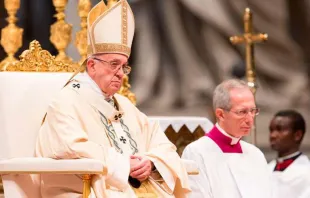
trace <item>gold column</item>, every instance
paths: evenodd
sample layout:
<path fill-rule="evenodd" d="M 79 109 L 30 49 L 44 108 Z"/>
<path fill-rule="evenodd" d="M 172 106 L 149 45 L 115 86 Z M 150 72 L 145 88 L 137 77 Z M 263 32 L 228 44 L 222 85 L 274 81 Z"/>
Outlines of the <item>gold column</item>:
<path fill-rule="evenodd" d="M 8 16 L 6 20 L 8 21 L 8 25 L 4 28 L 2 30 L 1 44 L 8 55 L 8 57 L 3 60 L 0 64 L 0 71 L 5 71 L 7 67 L 13 64 L 17 61 L 14 57 L 15 54 L 22 45 L 22 41 L 23 29 L 16 26 L 16 23 L 17 19 L 15 16 L 17 11 L 20 7 L 20 0 L 5 0 L 4 3 L 6 11 L 7 9 Z"/>
<path fill-rule="evenodd" d="M 87 57 L 87 17 L 89 12 L 91 8 L 91 4 L 90 0 L 79 0 L 78 8 L 78 12 L 79 16 L 81 19 L 81 29 L 80 31 L 76 33 L 75 45 L 77 48 L 80 54 L 81 58 L 79 62 L 80 66 L 82 64 Z"/>
<path fill-rule="evenodd" d="M 61 61 L 68 64 L 72 64 L 73 62 L 71 58 L 66 55 L 65 50 L 71 41 L 71 39 L 72 25 L 67 23 L 66 24 L 65 17 L 65 13 L 64 13 L 68 0 L 53 0 L 53 5 L 55 6 L 57 13 L 55 16 L 57 20 L 51 27 L 51 33 L 50 40 L 54 45 L 58 51 L 59 52 L 56 58 L 57 61 Z"/>

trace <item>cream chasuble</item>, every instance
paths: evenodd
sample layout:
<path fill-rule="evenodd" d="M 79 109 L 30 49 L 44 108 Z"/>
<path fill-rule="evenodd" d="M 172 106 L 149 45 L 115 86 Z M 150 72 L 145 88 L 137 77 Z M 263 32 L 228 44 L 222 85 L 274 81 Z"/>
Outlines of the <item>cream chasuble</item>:
<path fill-rule="evenodd" d="M 118 152 L 127 156 L 133 155 L 138 152 L 137 145 L 134 139 L 132 139 L 128 126 L 124 122 L 122 118 L 124 112 L 120 110 L 120 111 L 116 110 L 116 107 L 113 96 L 108 96 L 102 92 L 96 83 L 91 79 L 87 73 L 83 73 L 78 81 L 79 83 L 75 83 L 74 87 L 79 86 L 80 88 L 80 83 L 87 85 L 90 88 L 96 92 L 96 94 L 105 99 L 112 108 L 108 106 L 104 107 L 110 112 L 114 112 L 110 118 L 107 118 L 100 110 L 99 113 L 101 117 L 101 120 L 106 130 L 110 139 L 110 144 L 114 146 Z M 81 89 L 80 92 L 86 92 L 83 95 L 89 96 L 88 95 L 87 89 Z M 87 98 L 84 99 L 88 100 Z"/>
<path fill-rule="evenodd" d="M 92 180 L 92 186 L 97 198 L 110 197 L 114 198 L 123 197 L 137 197 L 128 182 L 130 166 L 129 157 L 133 154 L 145 156 L 149 158 L 154 164 L 157 169 L 146 182 L 149 182 L 156 193 L 158 197 L 186 197 L 186 194 L 189 190 L 186 170 L 182 164 L 174 146 L 160 129 L 158 123 L 151 125 L 148 121 L 147 117 L 142 113 L 126 98 L 117 94 L 114 95 L 115 102 L 118 107 L 118 110 L 106 101 L 104 96 L 97 91 L 93 83 L 89 81 L 88 77 L 78 78 L 67 85 L 53 101 L 48 108 L 46 118 L 40 130 L 37 142 L 36 151 L 36 155 L 40 157 L 49 157 L 57 159 L 92 158 L 100 160 L 104 163 L 107 168 L 107 175 L 94 176 Z M 42 191 L 43 197 L 81 197 L 82 189 L 82 181 L 80 176 L 58 175 L 41 175 Z"/>

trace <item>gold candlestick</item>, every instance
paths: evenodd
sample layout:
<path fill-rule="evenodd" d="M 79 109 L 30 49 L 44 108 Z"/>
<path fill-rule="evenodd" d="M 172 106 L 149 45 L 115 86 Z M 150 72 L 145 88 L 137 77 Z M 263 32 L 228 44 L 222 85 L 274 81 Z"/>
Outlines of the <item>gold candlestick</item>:
<path fill-rule="evenodd" d="M 20 0 L 5 0 L 4 3 L 6 11 L 7 9 L 8 16 L 6 20 L 8 21 L 8 25 L 4 28 L 2 30 L 1 44 L 8 55 L 8 57 L 3 60 L 0 64 L 0 71 L 5 71 L 8 66 L 12 65 L 17 61 L 14 56 L 15 54 L 22 45 L 22 41 L 23 29 L 16 26 L 17 19 L 15 16 L 17 11 L 20 7 Z"/>
<path fill-rule="evenodd" d="M 90 0 L 79 0 L 78 9 L 78 13 L 81 19 L 81 24 L 80 22 L 81 28 L 81 30 L 76 33 L 75 45 L 77 48 L 80 54 L 81 58 L 79 62 L 80 66 L 82 64 L 87 57 L 87 17 L 89 12 L 91 8 L 91 4 Z"/>
<path fill-rule="evenodd" d="M 65 50 L 71 41 L 71 39 L 72 25 L 67 23 L 66 24 L 65 17 L 65 13 L 64 13 L 68 0 L 53 0 L 53 5 L 55 6 L 57 13 L 55 16 L 57 20 L 51 27 L 51 33 L 50 40 L 54 45 L 58 51 L 58 55 L 56 56 L 56 60 L 61 61 L 65 62 L 63 63 L 73 64 L 73 62 L 71 58 L 66 55 Z"/>

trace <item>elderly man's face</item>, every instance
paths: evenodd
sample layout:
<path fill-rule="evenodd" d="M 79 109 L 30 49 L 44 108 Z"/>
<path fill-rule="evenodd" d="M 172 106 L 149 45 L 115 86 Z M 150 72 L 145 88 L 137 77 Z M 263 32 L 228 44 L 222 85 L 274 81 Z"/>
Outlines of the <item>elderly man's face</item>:
<path fill-rule="evenodd" d="M 230 92 L 231 109 L 229 111 L 227 110 L 221 110 L 219 121 L 224 130 L 229 134 L 235 137 L 241 137 L 246 135 L 250 132 L 253 125 L 254 121 L 255 114 L 253 110 L 257 109 L 256 108 L 254 97 L 252 93 L 249 89 L 245 88 L 241 89 L 240 88 L 238 89 L 232 89 Z"/>
<path fill-rule="evenodd" d="M 127 64 L 128 59 L 126 56 L 119 54 L 100 54 L 93 57 L 95 58 L 90 58 L 87 63 L 88 74 L 96 83 L 104 93 L 110 96 L 115 94 L 121 88 L 124 75 L 124 72 L 122 66 L 126 64 Z M 114 67 L 118 65 L 121 67 Z"/>

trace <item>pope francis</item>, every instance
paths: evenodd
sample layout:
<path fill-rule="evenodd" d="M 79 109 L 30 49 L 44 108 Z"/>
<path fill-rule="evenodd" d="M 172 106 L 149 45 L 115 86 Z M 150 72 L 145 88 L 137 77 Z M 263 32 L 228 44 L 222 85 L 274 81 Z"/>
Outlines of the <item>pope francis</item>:
<path fill-rule="evenodd" d="M 36 148 L 36 156 L 60 159 L 92 158 L 101 160 L 107 168 L 107 174 L 93 176 L 92 181 L 92 187 L 96 197 L 110 197 L 114 198 L 125 197 L 185 197 L 189 191 L 187 174 L 175 147 L 160 129 L 158 123 L 150 124 L 146 116 L 142 113 L 126 98 L 115 93 L 121 88 L 123 77 L 129 74 L 130 68 L 127 63 L 129 58 L 134 34 L 134 17 L 131 9 L 126 0 L 121 0 L 108 8 L 102 0 L 91 10 L 88 16 L 88 57 L 84 64 L 86 71 L 71 80 L 61 91 L 48 107 L 47 114 L 39 133 Z M 41 175 L 41 190 L 43 197 L 81 197 L 83 186 L 81 177 L 77 175 L 72 176 L 66 175 Z"/>

